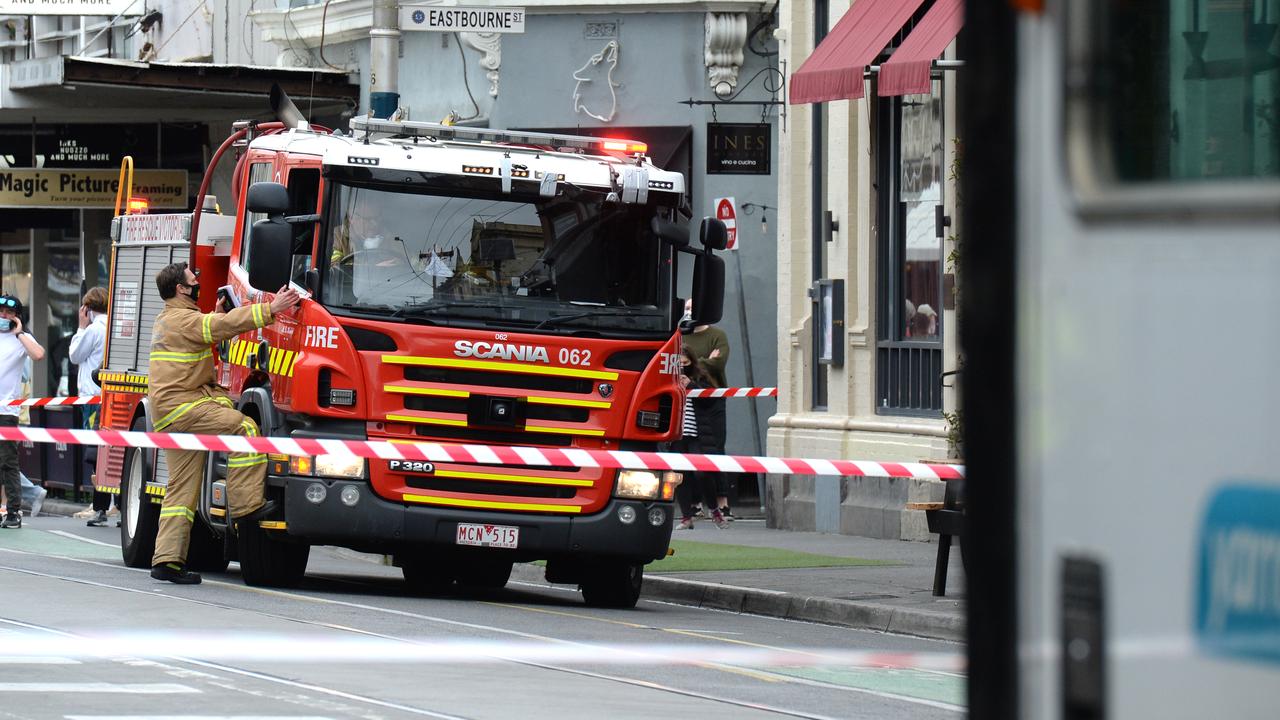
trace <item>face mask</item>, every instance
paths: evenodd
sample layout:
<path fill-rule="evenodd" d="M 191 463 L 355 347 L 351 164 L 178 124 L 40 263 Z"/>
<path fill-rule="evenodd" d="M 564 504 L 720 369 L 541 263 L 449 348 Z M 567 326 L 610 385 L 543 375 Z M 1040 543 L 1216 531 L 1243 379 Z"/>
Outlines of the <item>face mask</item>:
<path fill-rule="evenodd" d="M 5 318 L 0 318 L 0 332 L 11 332 L 14 326 L 13 322 L 9 319 Z"/>
<path fill-rule="evenodd" d="M 687 311 L 680 319 L 679 324 L 680 329 L 688 331 L 693 328 L 693 320 L 691 311 Z"/>
<path fill-rule="evenodd" d="M 190 297 L 193 302 L 198 302 L 199 296 L 200 287 L 201 287 L 200 283 L 195 283 L 197 284 L 187 286 L 190 288 Z"/>

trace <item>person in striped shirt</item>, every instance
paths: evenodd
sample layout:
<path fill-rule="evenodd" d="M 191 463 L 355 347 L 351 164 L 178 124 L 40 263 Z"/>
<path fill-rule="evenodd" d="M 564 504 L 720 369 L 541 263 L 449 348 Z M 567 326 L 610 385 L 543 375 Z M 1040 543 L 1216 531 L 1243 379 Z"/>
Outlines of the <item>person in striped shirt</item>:
<path fill-rule="evenodd" d="M 686 481 L 677 486 L 676 495 L 682 517 L 675 529 L 681 530 L 692 529 L 694 521 L 695 492 L 706 507 L 716 508 L 716 484 L 714 475 L 700 472 L 694 473 L 685 472 Z M 713 445 L 715 434 L 704 414 L 697 412 L 692 398 L 685 396 L 681 439 L 673 444 L 673 452 L 702 453 L 715 452 Z M 715 387 L 713 381 L 707 372 L 696 360 L 691 350 L 685 348 L 681 357 L 682 370 L 681 383 L 684 389 Z M 717 528 L 726 528 L 727 522 L 718 509 L 713 509 L 711 517 Z"/>

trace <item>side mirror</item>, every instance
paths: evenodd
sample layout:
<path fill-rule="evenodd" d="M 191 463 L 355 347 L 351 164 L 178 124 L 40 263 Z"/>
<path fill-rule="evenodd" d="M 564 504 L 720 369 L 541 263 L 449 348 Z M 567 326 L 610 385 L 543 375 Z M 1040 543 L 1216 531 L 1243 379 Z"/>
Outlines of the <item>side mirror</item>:
<path fill-rule="evenodd" d="M 289 199 L 288 192 L 284 185 L 272 182 L 258 182 L 250 185 L 246 198 L 245 207 L 247 212 L 265 214 L 270 217 L 283 214 L 289 210 Z"/>
<path fill-rule="evenodd" d="M 723 221 L 713 218 L 707 217 L 702 220 L 700 228 L 700 242 L 706 248 L 713 251 L 721 251 L 726 248 L 728 240 L 728 231 Z"/>
<path fill-rule="evenodd" d="M 698 255 L 695 260 L 693 275 L 693 321 L 695 325 L 706 325 L 718 323 L 722 319 L 725 284 L 725 265 L 723 259 L 708 253 Z"/>
<path fill-rule="evenodd" d="M 273 292 L 290 281 L 292 234 L 291 226 L 278 216 L 273 219 L 260 220 L 251 227 L 248 242 L 248 250 L 244 259 L 248 269 L 250 286 L 259 290 Z"/>
<path fill-rule="evenodd" d="M 655 215 L 651 220 L 650 225 L 651 231 L 662 240 L 675 247 L 680 248 L 687 247 L 689 243 L 689 234 L 687 228 L 682 226 L 678 223 L 669 221 Z"/>

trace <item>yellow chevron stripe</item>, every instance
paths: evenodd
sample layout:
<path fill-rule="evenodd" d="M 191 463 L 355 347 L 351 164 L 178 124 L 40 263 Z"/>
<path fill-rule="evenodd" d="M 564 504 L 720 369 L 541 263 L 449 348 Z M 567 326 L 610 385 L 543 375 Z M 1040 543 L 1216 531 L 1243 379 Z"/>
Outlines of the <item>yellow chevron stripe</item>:
<path fill-rule="evenodd" d="M 303 352 L 299 351 L 294 353 L 293 353 L 286 375 L 288 377 L 292 377 L 294 374 L 294 369 Z"/>
<path fill-rule="evenodd" d="M 553 427 L 543 426 L 526 425 L 523 429 L 528 432 L 551 434 L 556 434 L 597 437 L 605 435 L 605 430 Z"/>
<path fill-rule="evenodd" d="M 284 521 L 275 521 L 263 520 L 258 523 L 260 528 L 271 530 L 287 530 L 287 523 Z"/>
<path fill-rule="evenodd" d="M 386 384 L 384 387 L 384 392 L 431 396 L 465 398 L 469 397 L 471 393 L 469 391 L 461 390 L 434 388 L 426 388 Z"/>
<path fill-rule="evenodd" d="M 462 420 L 413 416 L 394 414 L 388 414 L 385 419 L 392 421 L 426 424 L 442 425 L 460 427 L 468 427 L 467 420 Z"/>
<path fill-rule="evenodd" d="M 525 476 L 508 474 L 437 469 L 432 475 L 439 477 L 461 479 L 475 479 L 537 485 L 546 485 L 580 487 L 590 487 L 594 483 L 590 480 L 534 476 Z"/>
<path fill-rule="evenodd" d="M 472 369 L 543 375 L 609 380 L 615 380 L 620 376 L 615 372 L 576 369 L 510 362 L 396 355 L 382 355 L 382 361 L 387 364 L 412 365 Z"/>
<path fill-rule="evenodd" d="M 581 507 L 572 505 L 545 505 L 539 504 L 476 500 L 426 495 L 406 494 L 402 498 L 408 502 L 471 508 L 556 513 L 581 513 Z"/>
<path fill-rule="evenodd" d="M 606 409 L 611 408 L 612 403 L 607 401 L 579 400 L 575 399 L 529 396 L 526 401 L 532 404 L 536 404 L 575 407 Z"/>

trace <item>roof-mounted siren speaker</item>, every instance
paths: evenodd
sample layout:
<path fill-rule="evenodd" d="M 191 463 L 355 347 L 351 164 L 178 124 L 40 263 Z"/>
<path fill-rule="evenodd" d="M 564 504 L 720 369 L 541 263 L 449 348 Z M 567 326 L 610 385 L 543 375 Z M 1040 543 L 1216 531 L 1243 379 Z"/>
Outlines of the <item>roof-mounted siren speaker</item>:
<path fill-rule="evenodd" d="M 278 120 L 282 122 L 286 128 L 304 130 L 310 128 L 307 120 L 298 108 L 278 84 L 273 83 L 270 93 L 270 100 L 272 109 Z"/>
<path fill-rule="evenodd" d="M 621 199 L 624 204 L 643 204 L 648 202 L 648 187 L 649 177 L 647 169 L 642 167 L 629 166 L 623 168 L 622 177 L 622 192 Z"/>

